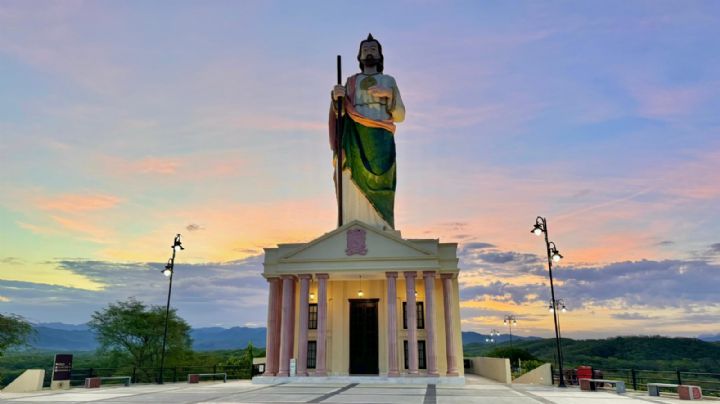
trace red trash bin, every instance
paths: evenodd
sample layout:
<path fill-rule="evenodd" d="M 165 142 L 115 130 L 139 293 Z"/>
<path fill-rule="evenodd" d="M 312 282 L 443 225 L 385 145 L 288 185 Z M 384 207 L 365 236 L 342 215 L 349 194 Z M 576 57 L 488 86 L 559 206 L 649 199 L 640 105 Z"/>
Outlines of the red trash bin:
<path fill-rule="evenodd" d="M 593 370 L 591 366 L 578 366 L 576 370 L 577 377 L 581 390 L 587 391 L 594 390 L 595 385 L 594 387 L 593 383 L 589 382 L 583 379 L 593 379 Z"/>
<path fill-rule="evenodd" d="M 593 377 L 593 368 L 590 366 L 578 366 L 577 371 L 576 369 L 578 379 L 592 379 Z"/>

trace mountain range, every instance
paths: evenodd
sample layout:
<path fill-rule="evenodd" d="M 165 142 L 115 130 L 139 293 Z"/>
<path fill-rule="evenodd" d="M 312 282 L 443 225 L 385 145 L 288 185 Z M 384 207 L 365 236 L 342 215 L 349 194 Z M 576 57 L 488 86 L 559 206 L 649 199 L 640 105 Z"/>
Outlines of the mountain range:
<path fill-rule="evenodd" d="M 33 348 L 40 350 L 67 351 L 90 351 L 98 348 L 98 343 L 92 330 L 85 324 L 78 325 L 59 323 L 42 323 L 34 325 L 35 333 L 28 343 Z M 194 328 L 190 331 L 193 342 L 193 349 L 197 351 L 205 351 L 227 349 L 238 349 L 246 347 L 249 341 L 256 347 L 265 347 L 266 328 L 236 327 L 229 328 L 215 327 L 204 327 L 202 328 Z M 491 336 L 474 332 L 462 332 L 463 345 L 473 343 L 486 343 Z M 502 335 L 493 337 L 495 343 L 502 343 L 511 340 L 507 333 Z M 512 336 L 513 341 L 536 340 L 540 337 L 526 337 Z"/>
<path fill-rule="evenodd" d="M 35 333 L 28 343 L 32 348 L 40 350 L 63 351 L 90 351 L 98 348 L 98 343 L 93 332 L 86 324 L 42 323 L 34 325 Z M 256 347 L 265 347 L 266 328 L 240 327 L 225 328 L 219 327 L 192 328 L 191 335 L 193 342 L 193 349 L 197 351 L 206 351 L 245 348 L 250 341 Z M 490 347 L 490 344 L 498 344 L 510 341 L 510 334 L 503 334 L 493 337 L 493 343 L 489 342 L 490 336 L 485 334 L 468 331 L 462 333 L 463 345 L 474 344 Z M 511 340 L 519 342 L 543 340 L 542 338 L 533 336 L 525 337 L 513 335 Z M 720 334 L 716 335 L 702 335 L 698 338 L 709 342 L 720 341 Z"/>
<path fill-rule="evenodd" d="M 89 351 L 97 349 L 99 345 L 92 330 L 85 324 L 75 325 L 59 323 L 41 323 L 33 326 L 35 332 L 28 342 L 31 348 L 40 350 L 63 351 Z M 193 349 L 197 351 L 205 351 L 227 349 L 236 349 L 245 348 L 249 342 L 258 347 L 265 347 L 265 328 L 236 327 L 229 328 L 211 327 L 193 328 L 190 333 L 193 341 Z"/>

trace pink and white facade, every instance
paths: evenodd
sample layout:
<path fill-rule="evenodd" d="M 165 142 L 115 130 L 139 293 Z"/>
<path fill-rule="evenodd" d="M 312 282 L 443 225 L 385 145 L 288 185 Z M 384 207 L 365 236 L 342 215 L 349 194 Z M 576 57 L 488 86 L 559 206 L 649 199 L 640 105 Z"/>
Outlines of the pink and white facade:
<path fill-rule="evenodd" d="M 441 243 L 436 239 L 403 239 L 397 231 L 381 230 L 358 221 L 353 221 L 308 243 L 298 244 L 282 244 L 275 248 L 265 248 L 264 276 L 268 282 L 269 290 L 265 373 L 259 381 L 288 377 L 303 378 L 363 375 L 374 375 L 392 378 L 411 376 L 436 378 L 441 381 L 463 382 L 463 371 L 458 292 L 457 243 Z"/>

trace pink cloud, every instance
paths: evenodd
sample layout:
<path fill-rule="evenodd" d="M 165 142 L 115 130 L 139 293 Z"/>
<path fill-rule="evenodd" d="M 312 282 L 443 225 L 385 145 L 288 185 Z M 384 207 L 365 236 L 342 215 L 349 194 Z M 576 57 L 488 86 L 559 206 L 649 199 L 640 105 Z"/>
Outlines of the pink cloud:
<path fill-rule="evenodd" d="M 68 212 L 76 212 L 102 210 L 113 208 L 120 202 L 120 198 L 109 195 L 92 195 L 66 194 L 54 198 L 50 198 L 38 201 L 37 205 L 40 209 L 45 210 Z"/>
<path fill-rule="evenodd" d="M 79 219 L 72 219 L 67 217 L 55 216 L 51 216 L 51 219 L 58 224 L 64 229 L 79 235 L 81 239 L 97 243 L 107 243 L 110 232 L 107 230 L 93 224 L 88 221 L 84 221 Z"/>
<path fill-rule="evenodd" d="M 58 231 L 52 228 L 38 225 L 24 222 L 22 221 L 17 221 L 16 223 L 18 226 L 35 234 L 42 235 L 58 235 L 59 233 Z"/>
<path fill-rule="evenodd" d="M 164 158 L 148 157 L 137 161 L 131 162 L 128 167 L 129 172 L 151 173 L 160 174 L 175 174 L 180 164 L 179 159 L 169 158 Z"/>
<path fill-rule="evenodd" d="M 642 115 L 661 118 L 672 117 L 680 115 L 684 115 L 698 110 L 699 105 L 715 93 L 712 89 L 718 87 L 715 85 L 704 83 L 702 87 L 696 86 L 674 87 L 642 86 L 633 89 L 633 93 L 639 103 L 639 111 Z"/>
<path fill-rule="evenodd" d="M 110 177 L 137 180 L 137 174 L 147 174 L 143 178 L 151 178 L 168 177 L 180 179 L 184 181 L 198 180 L 243 174 L 251 171 L 248 167 L 248 160 L 254 157 L 247 155 L 247 151 L 231 149 L 214 152 L 197 152 L 181 157 L 147 157 L 139 159 L 134 159 L 105 154 L 98 154 L 94 155 L 95 164 L 100 167 L 102 173 Z"/>

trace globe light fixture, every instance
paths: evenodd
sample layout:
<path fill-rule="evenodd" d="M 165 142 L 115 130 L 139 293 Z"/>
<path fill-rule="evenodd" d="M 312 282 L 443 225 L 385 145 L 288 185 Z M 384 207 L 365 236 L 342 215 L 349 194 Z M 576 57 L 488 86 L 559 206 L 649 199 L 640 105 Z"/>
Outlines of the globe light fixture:
<path fill-rule="evenodd" d="M 543 232 L 541 226 L 536 223 L 531 231 L 531 233 L 535 234 L 536 236 L 540 236 Z"/>
<path fill-rule="evenodd" d="M 496 341 L 495 337 L 500 335 L 500 333 L 498 330 L 494 329 L 493 328 L 490 332 L 490 335 L 484 340 L 488 343 L 493 343 Z"/>
<path fill-rule="evenodd" d="M 552 313 L 557 308 L 561 309 L 559 310 L 564 313 L 568 311 L 564 299 L 559 299 L 555 300 L 553 305 L 553 300 L 551 299 L 549 303 L 548 310 Z"/>
<path fill-rule="evenodd" d="M 168 277 L 172 274 L 173 270 L 173 264 L 172 259 L 169 259 L 163 271 L 162 269 L 163 276 L 164 274 L 167 278 Z"/>

